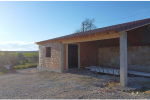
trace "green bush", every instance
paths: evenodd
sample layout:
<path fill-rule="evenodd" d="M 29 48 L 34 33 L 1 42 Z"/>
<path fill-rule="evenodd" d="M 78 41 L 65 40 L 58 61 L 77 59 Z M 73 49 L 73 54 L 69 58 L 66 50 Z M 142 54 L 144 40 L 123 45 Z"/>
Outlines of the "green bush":
<path fill-rule="evenodd" d="M 0 75 L 3 75 L 4 73 L 5 72 L 0 72 Z"/>
<path fill-rule="evenodd" d="M 14 69 L 21 69 L 32 68 L 37 67 L 37 64 L 35 63 L 24 63 L 26 64 L 18 65 L 14 66 Z"/>
<path fill-rule="evenodd" d="M 0 72 L 7 72 L 8 70 L 4 67 L 0 67 Z"/>
<path fill-rule="evenodd" d="M 9 72 L 10 71 L 5 68 L 4 67 L 0 67 L 0 75 L 2 75 Z"/>

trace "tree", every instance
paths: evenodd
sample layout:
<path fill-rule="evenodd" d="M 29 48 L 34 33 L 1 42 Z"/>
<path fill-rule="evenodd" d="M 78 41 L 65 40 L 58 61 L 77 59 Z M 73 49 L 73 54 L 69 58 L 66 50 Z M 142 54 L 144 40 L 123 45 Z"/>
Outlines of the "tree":
<path fill-rule="evenodd" d="M 91 30 L 96 28 L 96 26 L 94 24 L 95 20 L 93 19 L 85 19 L 81 24 L 81 29 L 76 31 L 77 32 L 83 32 Z"/>

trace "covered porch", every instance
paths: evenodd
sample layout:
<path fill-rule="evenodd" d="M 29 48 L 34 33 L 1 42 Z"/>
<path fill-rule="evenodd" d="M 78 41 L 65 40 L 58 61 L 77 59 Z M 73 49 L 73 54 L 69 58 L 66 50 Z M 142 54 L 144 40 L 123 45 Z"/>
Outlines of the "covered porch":
<path fill-rule="evenodd" d="M 149 26 L 142 26 L 144 27 L 139 27 L 137 28 L 119 32 L 113 31 L 106 32 L 104 33 L 100 33 L 90 34 L 82 37 L 70 38 L 63 40 L 64 48 L 64 70 L 67 70 L 73 67 L 70 66 L 75 66 L 72 68 L 83 68 L 91 66 L 102 66 L 107 67 L 116 68 L 120 69 L 120 82 L 121 86 L 127 86 L 128 82 L 128 69 L 138 70 L 138 69 L 142 71 L 145 70 L 143 66 L 143 70 L 141 66 L 141 65 L 145 63 L 147 63 L 149 58 L 143 60 L 144 61 L 139 62 L 139 60 L 142 60 L 142 57 L 141 58 L 138 56 L 143 54 L 138 54 L 138 53 L 142 47 L 142 46 L 147 46 L 149 45 L 149 41 L 144 39 L 146 38 L 145 37 L 149 36 L 148 31 L 143 31 Z M 140 65 L 140 69 L 139 67 L 128 67 L 128 65 L 136 65 Z M 144 51 L 146 47 L 144 47 L 143 49 Z M 72 57 L 71 59 L 70 57 L 71 55 Z M 148 68 L 147 68 L 148 70 L 150 69 Z M 72 63 L 70 64 L 71 61 Z M 74 63 L 73 61 L 74 59 Z"/>

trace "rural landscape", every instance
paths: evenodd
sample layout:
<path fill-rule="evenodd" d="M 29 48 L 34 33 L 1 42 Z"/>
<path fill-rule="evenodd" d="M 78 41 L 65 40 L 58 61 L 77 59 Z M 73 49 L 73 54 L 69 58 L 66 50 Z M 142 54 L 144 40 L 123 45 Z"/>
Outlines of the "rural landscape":
<path fill-rule="evenodd" d="M 0 74 L 4 74 L 9 72 L 14 71 L 18 69 L 23 69 L 37 67 L 38 61 L 38 51 L 0 51 Z"/>
<path fill-rule="evenodd" d="M 18 1 L 14 2 L 8 1 L 0 2 L 0 76 L 0 99 L 150 99 L 150 1 L 144 1 L 137 2 L 133 1 L 86 1 L 88 2 L 80 1 L 60 1 L 28 1 L 22 2 Z"/>

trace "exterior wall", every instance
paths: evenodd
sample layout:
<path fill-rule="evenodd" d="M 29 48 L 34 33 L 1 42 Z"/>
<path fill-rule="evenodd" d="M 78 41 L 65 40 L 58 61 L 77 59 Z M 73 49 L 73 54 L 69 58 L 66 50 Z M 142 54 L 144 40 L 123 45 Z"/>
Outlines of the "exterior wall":
<path fill-rule="evenodd" d="M 81 67 L 95 66 L 99 65 L 98 60 L 99 62 L 98 57 L 99 47 L 107 47 L 111 46 L 118 45 L 118 39 L 107 39 L 105 40 L 100 40 L 96 41 L 84 42 L 79 43 L 80 47 L 80 67 L 83 68 Z M 108 52 L 110 52 L 109 50 Z"/>
<path fill-rule="evenodd" d="M 119 67 L 120 60 L 118 59 L 120 59 L 119 56 L 120 58 L 119 53 L 119 47 L 102 47 L 98 49 L 98 62 L 100 66 L 104 66 L 115 67 L 113 66 Z"/>
<path fill-rule="evenodd" d="M 63 52 L 62 54 L 63 50 L 63 45 L 59 43 L 47 43 L 49 44 L 41 45 L 39 47 L 39 69 L 42 70 L 54 71 L 58 72 L 62 72 L 63 68 L 62 70 L 63 65 L 62 67 L 64 61 L 63 60 Z M 51 47 L 51 57 L 46 57 L 46 47 Z"/>
<path fill-rule="evenodd" d="M 149 26 L 146 26 L 136 29 L 126 32 L 128 33 L 128 45 L 143 45 L 150 44 L 150 24 Z"/>
<path fill-rule="evenodd" d="M 92 42 L 82 42 L 84 43 L 80 43 L 80 67 L 82 68 L 83 67 L 87 67 L 93 65 L 98 65 L 98 45 L 96 43 Z"/>
<path fill-rule="evenodd" d="M 150 46 L 130 46 L 132 47 L 128 47 L 128 69 L 136 70 L 139 71 L 150 72 Z M 119 68 L 119 58 L 120 60 L 119 51 L 119 47 L 102 47 L 104 48 L 99 48 L 98 59 L 99 65 L 102 66 L 114 67 Z"/>

